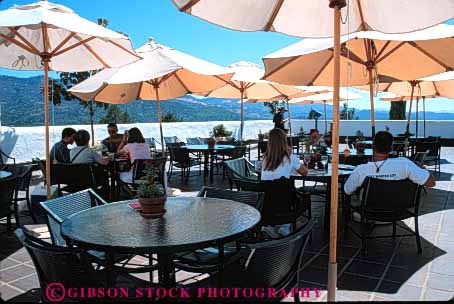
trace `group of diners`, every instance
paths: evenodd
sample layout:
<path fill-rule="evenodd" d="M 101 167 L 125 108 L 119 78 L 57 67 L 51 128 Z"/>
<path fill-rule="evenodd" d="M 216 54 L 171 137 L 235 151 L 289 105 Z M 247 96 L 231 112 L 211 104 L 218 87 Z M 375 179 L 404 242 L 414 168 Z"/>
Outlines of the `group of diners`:
<path fill-rule="evenodd" d="M 62 132 L 62 139 L 53 146 L 50 153 L 50 159 L 53 164 L 63 163 L 64 164 L 97 164 L 105 166 L 108 165 L 111 159 L 102 155 L 89 146 L 90 140 L 90 136 L 89 132 L 83 129 L 77 131 L 72 128 L 65 128 Z M 137 159 L 151 159 L 150 147 L 146 143 L 141 131 L 136 126 L 123 134 L 118 133 L 118 126 L 112 123 L 107 126 L 109 136 L 101 142 L 107 148 L 108 152 L 113 153 L 117 156 L 125 158 L 130 160 L 131 164 Z M 120 177 L 124 182 L 131 182 L 132 178 L 132 170 L 125 172 L 121 172 Z M 76 145 L 71 150 L 68 146 Z"/>
<path fill-rule="evenodd" d="M 389 158 L 390 153 L 392 150 L 393 138 L 392 134 L 386 131 L 380 131 L 375 136 L 373 140 L 373 156 L 371 161 L 356 167 L 346 181 L 344 187 L 345 194 L 350 195 L 360 192 L 367 177 L 386 180 L 402 180 L 409 179 L 414 183 L 422 186 L 431 187 L 435 187 L 435 179 L 428 170 L 415 164 L 413 161 L 405 157 Z M 309 172 L 308 168 L 301 162 L 299 156 L 292 153 L 292 148 L 288 145 L 287 134 L 281 128 L 275 128 L 270 131 L 268 145 L 263 157 L 261 168 L 261 180 L 276 180 L 283 177 L 288 178 L 295 174 L 307 175 Z M 274 227 L 272 231 L 266 231 L 270 234 L 280 233 L 285 235 L 288 230 L 281 227 Z M 314 130 L 311 134 L 311 141 L 319 143 L 320 137 L 318 133 Z"/>

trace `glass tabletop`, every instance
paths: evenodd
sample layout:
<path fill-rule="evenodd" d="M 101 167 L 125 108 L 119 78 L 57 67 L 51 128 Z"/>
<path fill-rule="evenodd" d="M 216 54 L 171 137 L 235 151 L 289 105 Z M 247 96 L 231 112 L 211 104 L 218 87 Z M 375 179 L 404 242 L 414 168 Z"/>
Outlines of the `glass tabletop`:
<path fill-rule="evenodd" d="M 210 147 L 206 144 L 201 144 L 203 145 L 185 145 L 184 147 L 188 149 L 189 150 L 195 150 L 199 151 L 208 150 L 222 150 L 229 149 L 233 149 L 236 147 L 233 145 L 225 145 L 219 144 L 221 145 L 215 145 L 214 147 Z"/>
<path fill-rule="evenodd" d="M 0 171 L 0 179 L 7 178 L 13 175 L 12 174 L 12 173 L 7 171 Z"/>
<path fill-rule="evenodd" d="M 90 249 L 106 250 L 113 249 L 119 252 L 149 252 L 158 253 L 175 252 L 204 247 L 218 240 L 229 240 L 255 226 L 261 220 L 259 211 L 248 205 L 228 200 L 209 198 L 185 197 L 177 198 L 168 198 L 165 207 L 167 211 L 163 217 L 158 219 L 148 219 L 142 218 L 138 211 L 131 208 L 127 202 L 114 203 L 88 209 L 71 216 L 64 221 L 61 226 L 61 232 L 64 237 L 72 241 L 74 245 Z"/>

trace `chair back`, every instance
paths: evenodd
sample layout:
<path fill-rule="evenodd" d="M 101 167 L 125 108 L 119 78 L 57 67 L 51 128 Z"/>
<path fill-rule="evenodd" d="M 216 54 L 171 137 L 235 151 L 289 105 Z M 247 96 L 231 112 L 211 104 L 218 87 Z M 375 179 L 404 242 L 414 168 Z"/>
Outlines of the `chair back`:
<path fill-rule="evenodd" d="M 16 236 L 30 255 L 37 272 L 42 292 L 45 292 L 47 286 L 53 282 L 58 282 L 64 285 L 62 286 L 81 287 L 86 286 L 90 287 L 99 286 L 93 277 L 94 271 L 90 264 L 82 262 L 85 253 L 76 248 L 61 247 L 53 245 L 30 235 L 30 234 L 19 228 L 15 232 Z"/>
<path fill-rule="evenodd" d="M 92 167 L 92 164 L 51 164 L 51 184 L 63 185 L 71 185 L 72 187 L 76 187 L 80 189 L 96 188 L 96 183 L 95 178 Z"/>
<path fill-rule="evenodd" d="M 143 138 L 145 139 L 145 143 L 151 148 L 149 149 L 156 150 L 156 140 L 153 138 Z"/>
<path fill-rule="evenodd" d="M 15 168 L 16 162 L 15 158 L 11 157 L 5 153 L 1 150 L 0 151 L 0 170 L 1 170 L 8 167 L 7 162 L 9 161 L 7 160 L 12 160 L 13 164 L 13 168 L 14 166 Z"/>
<path fill-rule="evenodd" d="M 394 213 L 411 208 L 419 208 L 419 200 L 421 187 L 408 179 L 400 180 L 386 180 L 369 177 L 365 181 L 362 197 L 361 210 L 367 215 L 391 214 Z"/>
<path fill-rule="evenodd" d="M 178 138 L 176 136 L 173 136 L 169 137 L 164 137 L 164 140 L 166 145 L 171 144 L 178 143 Z"/>
<path fill-rule="evenodd" d="M 199 197 L 206 197 L 224 199 L 235 201 L 246 204 L 255 208 L 260 211 L 262 210 L 264 197 L 264 193 L 259 192 L 245 191 L 233 191 L 225 189 L 216 188 L 210 187 L 205 187 L 196 195 Z"/>
<path fill-rule="evenodd" d="M 427 157 L 438 157 L 440 153 L 440 148 L 441 146 L 439 142 L 438 141 L 434 141 L 428 142 L 429 141 L 426 141 L 422 142 L 416 142 L 415 145 L 415 152 L 424 152 L 429 151 L 429 154 L 428 152 Z"/>
<path fill-rule="evenodd" d="M 33 165 L 25 165 L 23 166 L 16 166 L 14 174 L 16 176 L 17 180 L 17 186 L 16 190 L 19 191 L 27 191 L 29 188 L 32 176 L 33 170 Z"/>
<path fill-rule="evenodd" d="M 425 161 L 429 153 L 429 150 L 428 150 L 424 152 L 416 152 L 415 157 L 414 155 L 413 161 L 419 166 L 424 166 Z"/>
<path fill-rule="evenodd" d="M 151 163 L 154 164 L 155 169 L 158 176 L 158 178 L 161 184 L 165 184 L 163 179 L 165 170 L 165 163 L 166 159 L 161 157 L 162 158 L 152 159 L 136 159 L 134 162 L 132 166 L 132 170 L 133 174 L 132 184 L 136 184 L 136 181 L 140 179 L 144 176 L 143 170 L 145 169 L 146 165 Z"/>
<path fill-rule="evenodd" d="M 287 287 L 295 278 L 298 279 L 298 273 L 301 266 L 303 253 L 313 226 L 311 219 L 306 225 L 299 228 L 295 231 L 287 236 L 278 239 L 252 244 L 244 244 L 250 251 L 244 266 L 244 272 L 241 273 L 241 280 L 247 283 L 248 287 L 274 288 L 277 290 Z"/>
<path fill-rule="evenodd" d="M 202 144 L 202 143 L 198 137 L 194 137 L 196 138 L 186 138 L 186 143 L 189 145 L 198 145 Z"/>
<path fill-rule="evenodd" d="M 170 152 L 171 161 L 178 163 L 182 163 L 186 164 L 190 163 L 190 158 L 189 151 L 187 148 L 181 147 L 176 147 L 170 146 L 168 147 Z"/>
<path fill-rule="evenodd" d="M 8 177 L 10 178 L 6 178 L 0 179 L 0 218 L 1 218 L 10 214 L 11 214 L 11 205 L 13 200 L 14 192 L 17 182 L 15 177 Z"/>
<path fill-rule="evenodd" d="M 261 192 L 265 193 L 264 203 L 262 211 L 262 221 L 263 225 L 271 224 L 272 225 L 277 224 L 290 223 L 289 219 L 295 212 L 295 203 L 296 195 L 293 181 L 284 177 L 276 180 L 268 181 L 237 180 L 241 190 Z"/>
<path fill-rule="evenodd" d="M 66 242 L 61 235 L 60 228 L 61 223 L 68 217 L 78 212 L 97 206 L 106 204 L 106 202 L 91 189 L 82 191 L 54 199 L 42 202 L 41 205 L 47 214 L 49 230 L 53 244 L 61 246 L 66 246 Z"/>

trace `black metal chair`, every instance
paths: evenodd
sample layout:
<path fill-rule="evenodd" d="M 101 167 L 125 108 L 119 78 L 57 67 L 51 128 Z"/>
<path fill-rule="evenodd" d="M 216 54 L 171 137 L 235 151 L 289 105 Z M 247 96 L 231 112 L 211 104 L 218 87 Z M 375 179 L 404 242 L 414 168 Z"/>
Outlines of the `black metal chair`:
<path fill-rule="evenodd" d="M 415 145 L 415 153 L 429 151 L 429 152 L 425 159 L 425 164 L 430 165 L 434 165 L 434 170 L 440 172 L 441 168 L 441 145 L 439 141 L 435 141 L 427 142 L 429 141 L 425 141 L 423 142 L 416 142 Z"/>
<path fill-rule="evenodd" d="M 7 160 L 12 160 L 13 164 L 13 168 L 14 167 L 16 166 L 16 162 L 15 158 L 11 157 L 5 153 L 1 150 L 0 151 L 0 170 L 4 170 L 4 169 L 8 168 L 7 162 L 9 161 Z"/>
<path fill-rule="evenodd" d="M 8 178 L 0 179 L 0 218 L 6 218 L 7 222 L 7 230 L 9 231 L 11 228 L 11 216 L 14 212 L 16 223 L 17 226 L 19 222 L 17 208 L 17 204 L 14 203 L 14 198 L 16 186 L 17 185 L 16 178 L 13 176 Z M 14 205 L 14 211 L 11 209 Z"/>
<path fill-rule="evenodd" d="M 412 159 L 414 163 L 421 167 L 424 167 L 425 163 L 425 161 L 429 153 L 429 149 L 428 151 L 422 152 L 416 152 L 416 153 Z"/>
<path fill-rule="evenodd" d="M 258 175 L 255 171 L 254 167 L 245 157 L 239 158 L 231 160 L 224 161 L 224 168 L 227 174 L 229 185 L 231 191 L 233 188 L 234 183 L 238 190 L 240 189 L 238 182 L 241 179 L 257 181 L 258 179 Z"/>
<path fill-rule="evenodd" d="M 261 222 L 263 226 L 272 226 L 286 224 L 291 224 L 294 231 L 296 227 L 297 220 L 306 213 L 306 218 L 311 219 L 311 198 L 309 193 L 295 190 L 294 181 L 283 177 L 281 179 L 270 181 L 255 181 L 240 179 L 242 180 L 237 180 L 241 190 L 261 192 L 265 193 L 264 203 L 262 211 L 262 220 Z"/>
<path fill-rule="evenodd" d="M 170 170 L 168 176 L 169 182 L 171 178 L 173 173 L 173 169 L 176 168 L 180 169 L 181 176 L 181 180 L 187 184 L 189 177 L 190 177 L 191 167 L 197 166 L 201 166 L 201 162 L 197 159 L 191 158 L 190 155 L 189 150 L 183 147 L 169 147 L 170 155 Z"/>
<path fill-rule="evenodd" d="M 221 270 L 227 265 L 232 263 L 235 259 L 239 258 L 240 247 L 238 243 L 234 244 L 219 244 L 213 243 L 213 246 L 218 246 L 193 251 L 180 254 L 177 257 L 176 267 L 184 271 L 202 273 L 210 273 Z M 205 187 L 196 195 L 199 197 L 206 197 L 231 200 L 249 205 L 261 211 L 263 206 L 263 202 L 264 194 L 259 192 L 239 191 L 234 191 L 223 189 L 209 187 Z M 249 231 L 252 233 L 246 233 L 245 236 L 248 240 L 256 240 L 257 242 L 256 236 L 260 229 L 260 224 Z M 220 258 L 220 252 L 218 248 L 222 245 L 222 258 Z"/>
<path fill-rule="evenodd" d="M 202 143 L 198 137 L 193 137 L 195 138 L 186 138 L 186 143 L 189 145 L 198 145 L 202 144 Z"/>
<path fill-rule="evenodd" d="M 422 252 L 418 223 L 420 196 L 422 186 L 416 184 L 408 179 L 402 180 L 386 180 L 367 177 L 364 183 L 361 202 L 360 206 L 353 206 L 350 204 L 349 208 L 350 212 L 357 212 L 361 215 L 360 232 L 357 232 L 350 224 L 350 227 L 354 234 L 361 238 L 362 242 L 362 249 L 364 254 L 367 254 L 367 241 L 368 239 L 410 236 L 415 236 L 418 250 L 418 254 Z M 392 223 L 392 235 L 371 235 L 375 227 L 375 221 Z M 407 226 L 402 225 L 398 222 L 410 218 L 414 218 L 415 226 L 415 231 L 410 230 Z M 408 234 L 396 235 L 397 225 L 410 233 Z"/>
<path fill-rule="evenodd" d="M 260 141 L 259 140 L 257 149 L 258 151 L 258 160 L 260 160 L 263 154 L 267 152 L 266 151 L 268 143 L 267 141 Z"/>
<path fill-rule="evenodd" d="M 77 248 L 73 248 L 56 246 L 34 237 L 22 229 L 17 229 L 15 232 L 16 236 L 30 255 L 38 275 L 40 286 L 42 301 L 46 302 L 50 300 L 45 297 L 47 287 L 52 283 L 58 282 L 67 288 L 107 288 L 114 287 L 133 288 L 150 286 L 150 282 L 144 281 L 130 275 L 121 273 L 110 274 L 105 270 L 95 270 L 92 265 L 85 251 Z M 86 299 L 69 298 L 65 298 L 65 294 L 59 294 L 60 290 L 54 289 L 52 294 L 55 298 L 62 297 L 62 299 L 74 301 L 79 300 L 85 301 Z M 107 277 L 109 276 L 113 278 L 113 282 L 108 282 Z M 133 298 L 135 294 L 131 293 L 129 296 Z"/>
<path fill-rule="evenodd" d="M 237 263 L 233 264 L 222 273 L 222 287 L 253 288 L 274 289 L 277 295 L 282 294 L 284 289 L 288 295 L 290 288 L 296 287 L 299 291 L 301 287 L 300 270 L 304 261 L 303 256 L 306 246 L 310 237 L 313 226 L 312 219 L 306 225 L 299 228 L 292 233 L 282 238 L 254 243 L 249 243 L 241 244 L 242 250 L 242 258 L 238 259 Z M 263 301 L 263 299 L 258 298 L 236 299 L 242 301 Z M 211 287 L 216 276 L 206 279 Z M 300 302 L 299 294 L 295 292 L 295 301 Z M 206 287 L 207 283 L 203 281 L 198 284 Z M 279 299 L 272 299 L 276 301 Z"/>
<path fill-rule="evenodd" d="M 30 184 L 32 176 L 33 169 L 33 165 L 25 165 L 23 166 L 17 166 L 14 171 L 14 175 L 17 180 L 14 198 L 14 205 L 15 209 L 17 209 L 19 202 L 24 201 L 26 202 L 28 210 L 35 224 L 38 221 L 32 211 L 30 197 Z M 22 192 L 24 196 L 19 196 Z M 16 225 L 20 226 L 19 221 Z M 19 219 L 19 215 L 15 216 Z M 16 213 L 19 210 L 15 210 Z"/>

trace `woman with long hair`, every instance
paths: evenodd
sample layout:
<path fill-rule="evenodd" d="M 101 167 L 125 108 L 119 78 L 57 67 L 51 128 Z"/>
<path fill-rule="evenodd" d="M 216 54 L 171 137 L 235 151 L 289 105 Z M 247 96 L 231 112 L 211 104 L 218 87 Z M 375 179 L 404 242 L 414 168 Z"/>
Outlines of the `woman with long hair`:
<path fill-rule="evenodd" d="M 275 128 L 269 132 L 269 139 L 266 151 L 263 156 L 261 178 L 263 180 L 275 180 L 284 177 L 289 178 L 295 171 L 302 175 L 307 175 L 308 171 L 306 167 L 301 162 L 298 156 L 293 154 L 292 153 L 291 147 L 288 146 L 286 134 L 283 130 Z"/>
<path fill-rule="evenodd" d="M 141 132 L 138 128 L 133 128 L 124 133 L 124 137 L 123 144 L 120 145 L 118 154 L 127 156 L 130 160 L 131 164 L 137 159 L 151 159 L 151 154 L 149 145 L 145 143 L 145 140 Z M 132 167 L 131 170 L 127 172 L 120 172 L 120 179 L 131 184 L 132 180 Z M 125 146 L 124 143 L 128 143 Z"/>

